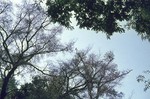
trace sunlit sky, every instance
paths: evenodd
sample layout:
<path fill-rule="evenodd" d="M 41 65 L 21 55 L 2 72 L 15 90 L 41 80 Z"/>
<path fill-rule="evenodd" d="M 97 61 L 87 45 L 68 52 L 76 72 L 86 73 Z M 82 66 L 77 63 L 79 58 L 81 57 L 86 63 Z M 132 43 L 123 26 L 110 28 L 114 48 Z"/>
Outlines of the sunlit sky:
<path fill-rule="evenodd" d="M 124 33 L 121 34 L 117 33 L 112 36 L 110 40 L 107 39 L 104 33 L 98 32 L 100 33 L 96 33 L 96 32 L 83 29 L 82 30 L 77 27 L 76 26 L 74 30 L 68 30 L 64 29 L 62 36 L 62 41 L 65 42 L 72 40 L 76 40 L 75 47 L 79 49 L 84 49 L 88 47 L 88 46 L 92 47 L 92 52 L 98 53 L 99 51 L 103 54 L 105 54 L 105 52 L 110 51 L 114 52 L 115 56 L 115 63 L 119 65 L 118 66 L 119 70 L 125 70 L 132 69 L 133 71 L 125 77 L 122 81 L 122 85 L 118 86 L 118 90 L 123 92 L 125 95 L 126 96 L 122 99 L 149 99 L 150 95 L 150 89 L 145 92 L 143 91 L 144 87 L 144 85 L 143 83 L 139 83 L 136 81 L 136 77 L 141 74 L 144 72 L 142 71 L 149 69 L 150 71 L 150 58 L 149 60 L 150 52 L 150 42 L 149 42 L 146 40 L 141 40 L 140 36 L 139 35 L 138 37 L 136 32 L 132 30 L 128 30 Z M 12 0 L 10 1 L 16 2 L 20 1 L 18 0 Z M 74 25 L 74 20 L 73 23 Z"/>

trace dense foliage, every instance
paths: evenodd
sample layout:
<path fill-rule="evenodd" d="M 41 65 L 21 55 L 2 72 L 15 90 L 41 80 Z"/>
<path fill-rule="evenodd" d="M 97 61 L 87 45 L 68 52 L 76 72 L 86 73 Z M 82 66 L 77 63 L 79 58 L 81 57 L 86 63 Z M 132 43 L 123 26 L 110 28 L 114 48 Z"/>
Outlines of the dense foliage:
<path fill-rule="evenodd" d="M 105 32 L 108 37 L 109 37 L 115 32 L 125 32 L 124 25 L 137 31 L 140 36 L 144 39 L 150 39 L 150 1 L 148 0 L 47 0 L 48 11 L 48 15 L 53 19 L 51 21 L 55 23 L 56 22 L 57 22 L 66 27 L 72 27 L 71 24 L 71 18 L 73 17 L 76 19 L 77 23 L 77 25 L 81 28 L 85 28 L 93 30 L 98 32 L 100 31 Z"/>

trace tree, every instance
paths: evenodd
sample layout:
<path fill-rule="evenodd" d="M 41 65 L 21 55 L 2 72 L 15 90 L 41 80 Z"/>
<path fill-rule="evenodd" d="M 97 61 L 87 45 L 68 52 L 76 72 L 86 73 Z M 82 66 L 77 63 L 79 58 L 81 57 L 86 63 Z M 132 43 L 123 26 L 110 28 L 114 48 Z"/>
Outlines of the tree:
<path fill-rule="evenodd" d="M 64 82 L 65 88 L 64 96 L 65 95 L 70 94 L 80 99 L 86 98 L 91 99 L 98 99 L 101 97 L 108 97 L 112 99 L 121 98 L 123 94 L 118 92 L 115 88 L 124 77 L 126 75 L 131 71 L 118 71 L 117 69 L 117 65 L 113 63 L 114 57 L 113 53 L 111 52 L 106 53 L 103 60 L 98 55 L 91 53 L 93 54 L 88 54 L 88 51 L 86 50 L 82 50 L 84 51 L 78 51 L 72 59 L 67 61 L 68 62 L 61 62 L 60 66 L 62 67 L 61 72 L 61 76 L 64 75 L 65 83 Z"/>
<path fill-rule="evenodd" d="M 7 91 L 8 85 L 8 84 L 13 77 L 20 74 L 22 70 L 35 70 L 39 71 L 44 74 L 47 74 L 46 69 L 48 68 L 43 68 L 38 65 L 38 62 L 46 55 L 52 56 L 60 52 L 65 51 L 69 51 L 73 45 L 71 44 L 62 45 L 59 40 L 58 36 L 61 32 L 63 27 L 59 26 L 54 26 L 50 26 L 50 20 L 44 10 L 39 4 L 35 3 L 26 2 L 26 1 L 21 5 L 17 5 L 18 10 L 12 10 L 13 8 L 11 4 L 13 4 L 11 2 L 1 1 L 0 2 L 0 70 L 2 81 L 2 86 L 0 95 L 0 99 L 4 99 L 6 97 L 8 90 Z"/>
<path fill-rule="evenodd" d="M 145 39 L 149 39 L 150 41 L 150 27 L 149 23 L 150 23 L 149 19 L 150 13 L 150 9 L 149 4 L 150 6 L 150 1 L 148 0 L 101 0 L 47 0 L 48 12 L 48 14 L 52 19 L 51 21 L 55 23 L 57 22 L 62 25 L 66 27 L 71 28 L 72 27 L 70 23 L 71 23 L 71 18 L 73 17 L 76 19 L 77 23 L 77 25 L 81 28 L 85 28 L 99 32 L 100 31 L 105 32 L 107 36 L 108 37 L 109 37 L 115 32 L 123 32 L 125 31 L 124 27 L 119 23 L 126 21 L 127 24 L 125 24 L 125 26 L 127 25 L 131 28 L 138 32 L 144 40 Z"/>
<path fill-rule="evenodd" d="M 27 83 L 21 86 L 21 90 L 20 88 L 17 93 L 16 91 L 15 98 L 18 99 L 44 99 L 84 99 L 82 98 L 91 99 L 107 98 L 112 99 L 122 99 L 120 98 L 124 96 L 122 92 L 118 92 L 115 88 L 120 82 L 130 71 L 118 71 L 117 69 L 117 65 L 113 63 L 114 57 L 113 53 L 111 52 L 106 53 L 103 59 L 102 59 L 98 56 L 95 54 L 89 54 L 87 50 L 85 51 L 86 50 L 82 51 L 79 51 L 75 54 L 73 58 L 67 61 L 59 61 L 59 66 L 60 68 L 55 69 L 50 73 L 56 76 L 49 76 L 43 75 L 34 77 L 32 82 L 31 83 Z"/>

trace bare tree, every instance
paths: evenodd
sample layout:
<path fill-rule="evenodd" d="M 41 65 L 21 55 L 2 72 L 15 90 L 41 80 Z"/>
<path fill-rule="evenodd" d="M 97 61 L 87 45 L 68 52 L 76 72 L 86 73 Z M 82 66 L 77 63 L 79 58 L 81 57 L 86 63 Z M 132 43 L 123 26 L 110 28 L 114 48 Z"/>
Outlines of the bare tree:
<path fill-rule="evenodd" d="M 32 3 L 26 2 L 25 1 L 23 5 L 18 5 L 16 11 L 12 10 L 13 6 L 12 8 L 11 2 L 7 2 L 1 1 L 0 2 L 0 71 L 3 83 L 2 86 L 1 90 L 0 99 L 4 99 L 7 94 L 7 89 L 8 83 L 11 77 L 13 77 L 15 74 L 19 74 L 20 69 L 35 69 L 43 73 L 43 74 L 47 74 L 44 70 L 40 69 L 36 62 L 37 62 L 42 58 L 39 58 L 45 55 L 50 55 L 58 53 L 58 52 L 67 51 L 71 49 L 71 44 L 62 45 L 59 40 L 58 36 L 62 31 L 62 27 L 58 26 L 53 26 L 55 27 L 50 26 L 50 20 L 41 6 L 36 3 Z"/>
<path fill-rule="evenodd" d="M 33 79 L 32 83 L 26 83 L 26 84 L 22 86 L 21 90 L 18 92 L 22 93 L 22 97 L 36 99 L 40 97 L 46 97 L 52 99 L 98 99 L 103 98 L 108 99 L 120 99 L 123 97 L 123 93 L 116 90 L 115 87 L 120 84 L 120 81 L 131 71 L 118 71 L 117 69 L 117 65 L 113 63 L 114 57 L 113 53 L 109 52 L 105 54 L 104 59 L 99 56 L 95 54 L 89 54 L 88 50 L 83 50 L 85 51 L 79 51 L 75 54 L 73 58 L 68 60 L 69 61 L 59 61 L 59 65 L 56 65 L 57 69 L 53 69 L 53 72 L 50 73 L 56 76 L 51 76 L 41 75 L 37 76 Z M 37 92 L 43 93 L 43 94 L 36 96 Z M 27 96 L 26 92 L 27 93 L 29 94 Z M 40 91 L 39 89 L 40 86 Z"/>
<path fill-rule="evenodd" d="M 117 64 L 113 63 L 114 57 L 113 53 L 111 52 L 106 53 L 103 59 L 101 59 L 101 57 L 95 54 L 89 54 L 89 51 L 87 50 L 83 50 L 85 51 L 78 51 L 72 59 L 66 62 L 61 62 L 60 67 L 61 65 L 61 76 L 65 78 L 65 83 L 62 85 L 66 85 L 65 86 L 64 96 L 68 94 L 70 94 L 79 98 L 80 99 L 86 98 L 91 99 L 98 99 L 101 97 L 108 97 L 111 99 L 115 99 L 119 98 L 120 99 L 123 95 L 123 93 L 116 90 L 115 87 L 120 84 L 120 82 L 124 77 L 126 75 L 130 72 L 130 70 L 124 71 L 119 71 L 117 68 Z"/>

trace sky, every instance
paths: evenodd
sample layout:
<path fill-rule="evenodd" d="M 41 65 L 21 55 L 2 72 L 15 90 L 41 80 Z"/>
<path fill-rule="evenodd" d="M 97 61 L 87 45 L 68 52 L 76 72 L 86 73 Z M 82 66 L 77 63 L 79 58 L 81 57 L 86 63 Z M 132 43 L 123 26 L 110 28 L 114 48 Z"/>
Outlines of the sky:
<path fill-rule="evenodd" d="M 63 42 L 67 42 L 70 40 L 74 40 L 76 41 L 75 46 L 75 48 L 80 49 L 84 49 L 88 47 L 88 46 L 92 47 L 92 52 L 96 53 L 100 52 L 103 54 L 104 54 L 108 51 L 112 51 L 114 53 L 115 57 L 114 63 L 118 64 L 118 69 L 121 70 L 132 70 L 122 81 L 120 86 L 117 87 L 118 90 L 123 92 L 125 95 L 123 99 L 129 99 L 131 96 L 131 99 L 149 99 L 150 95 L 150 90 L 146 90 L 148 91 L 144 92 L 144 84 L 142 83 L 138 83 L 136 79 L 138 75 L 143 74 L 143 71 L 150 69 L 150 62 L 149 58 L 150 54 L 150 42 L 149 42 L 146 40 L 142 40 L 140 36 L 133 30 L 126 30 L 126 32 L 124 33 L 118 34 L 120 33 L 116 33 L 110 38 L 112 39 L 107 39 L 106 35 L 105 34 L 101 32 L 97 33 L 94 31 L 92 31 L 84 29 L 80 29 L 77 27 L 76 26 L 74 30 L 70 30 L 64 29 L 62 36 L 62 40 Z"/>
<path fill-rule="evenodd" d="M 107 39 L 105 34 L 101 32 L 97 33 L 94 31 L 92 31 L 84 29 L 80 29 L 77 27 L 74 28 L 76 29 L 70 30 L 64 29 L 63 33 L 62 34 L 62 40 L 63 42 L 67 42 L 71 40 L 75 40 L 76 42 L 74 47 L 78 49 L 84 49 L 90 46 L 91 48 L 92 46 L 92 52 L 96 53 L 100 52 L 103 54 L 104 54 L 108 51 L 112 51 L 114 53 L 115 57 L 114 63 L 118 64 L 118 69 L 121 70 L 131 70 L 132 68 L 132 72 L 131 72 L 122 80 L 121 85 L 117 87 L 118 90 L 123 92 L 125 95 L 123 99 L 149 99 L 150 95 L 150 89 L 145 92 L 144 91 L 144 85 L 143 83 L 139 83 L 136 81 L 136 77 L 141 74 L 143 74 L 143 71 L 146 70 L 150 69 L 150 58 L 149 60 L 150 52 L 150 42 L 149 42 L 146 40 L 142 40 L 140 36 L 138 36 L 136 32 L 133 30 L 128 30 L 124 33 L 120 34 L 119 33 L 115 33 L 111 38 L 112 39 Z M 14 2 L 18 2 L 20 0 L 11 0 Z M 75 23 L 75 21 L 73 21 L 73 26 Z"/>

